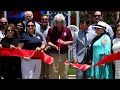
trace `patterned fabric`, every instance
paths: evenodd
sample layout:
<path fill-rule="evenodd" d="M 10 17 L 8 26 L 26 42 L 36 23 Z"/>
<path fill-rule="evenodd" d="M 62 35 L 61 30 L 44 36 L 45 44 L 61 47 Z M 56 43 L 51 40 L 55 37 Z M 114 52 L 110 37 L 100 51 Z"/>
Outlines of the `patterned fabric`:
<path fill-rule="evenodd" d="M 104 35 L 96 41 L 95 42 L 93 45 L 93 56 L 92 60 L 93 58 L 92 62 L 92 66 L 98 62 L 102 59 L 103 54 L 109 55 L 111 52 L 111 41 L 108 35 Z M 89 70 L 88 68 L 88 71 L 91 70 L 89 74 L 89 75 L 88 74 L 87 72 L 88 77 L 89 76 L 92 77 L 96 79 L 112 79 L 112 63 L 107 63 L 107 65 L 106 63 L 104 67 L 102 67 L 98 66 L 90 68 Z M 101 42 L 103 38 L 106 38 L 107 42 L 105 46 L 103 46 L 102 42 Z"/>

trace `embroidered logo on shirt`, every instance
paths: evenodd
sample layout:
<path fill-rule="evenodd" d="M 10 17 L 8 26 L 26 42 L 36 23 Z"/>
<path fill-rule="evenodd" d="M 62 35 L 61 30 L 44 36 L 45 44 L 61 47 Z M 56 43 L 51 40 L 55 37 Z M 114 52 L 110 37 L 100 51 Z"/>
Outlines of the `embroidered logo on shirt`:
<path fill-rule="evenodd" d="M 65 32 L 64 31 L 63 36 L 67 36 L 67 33 Z"/>

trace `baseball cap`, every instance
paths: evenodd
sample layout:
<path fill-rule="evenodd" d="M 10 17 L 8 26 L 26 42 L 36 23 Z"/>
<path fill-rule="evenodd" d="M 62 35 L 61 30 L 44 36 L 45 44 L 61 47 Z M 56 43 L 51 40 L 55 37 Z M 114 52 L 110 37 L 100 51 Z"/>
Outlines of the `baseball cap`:
<path fill-rule="evenodd" d="M 104 23 L 106 22 L 100 21 L 94 26 L 92 27 L 98 28 L 102 28 L 106 29 L 106 25 L 108 24 Z"/>

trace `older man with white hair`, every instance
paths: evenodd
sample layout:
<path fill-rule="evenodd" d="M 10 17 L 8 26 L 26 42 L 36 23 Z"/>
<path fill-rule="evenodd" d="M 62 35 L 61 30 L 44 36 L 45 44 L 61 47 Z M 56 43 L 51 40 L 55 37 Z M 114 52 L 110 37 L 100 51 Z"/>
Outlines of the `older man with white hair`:
<path fill-rule="evenodd" d="M 50 79 L 67 79 L 68 70 L 67 69 L 64 63 L 68 60 L 68 45 L 72 44 L 72 35 L 70 29 L 66 27 L 65 16 L 64 18 L 63 14 L 59 14 L 58 12 L 57 16 L 56 14 L 53 20 L 52 26 L 48 31 L 47 40 L 48 44 L 50 47 L 50 56 L 51 56 L 55 59 L 53 63 L 50 66 Z"/>
<path fill-rule="evenodd" d="M 33 15 L 32 11 L 26 11 L 25 14 L 25 21 L 22 22 L 26 25 L 26 22 L 30 20 L 33 20 Z M 35 22 L 36 30 L 36 32 L 40 34 L 41 31 L 40 26 L 37 22 Z M 25 31 L 26 31 L 26 30 L 25 29 Z"/>

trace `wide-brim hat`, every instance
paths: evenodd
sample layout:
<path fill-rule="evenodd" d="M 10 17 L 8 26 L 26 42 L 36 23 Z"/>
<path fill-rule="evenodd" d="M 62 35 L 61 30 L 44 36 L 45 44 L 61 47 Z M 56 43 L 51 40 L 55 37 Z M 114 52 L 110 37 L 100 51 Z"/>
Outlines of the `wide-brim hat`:
<path fill-rule="evenodd" d="M 106 25 L 108 24 L 104 23 L 106 22 L 100 21 L 94 26 L 92 27 L 98 28 L 102 28 L 106 29 Z"/>

